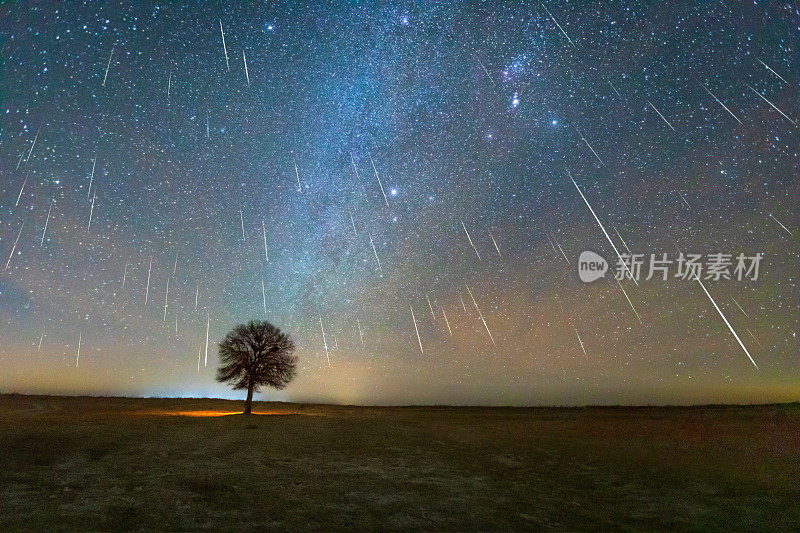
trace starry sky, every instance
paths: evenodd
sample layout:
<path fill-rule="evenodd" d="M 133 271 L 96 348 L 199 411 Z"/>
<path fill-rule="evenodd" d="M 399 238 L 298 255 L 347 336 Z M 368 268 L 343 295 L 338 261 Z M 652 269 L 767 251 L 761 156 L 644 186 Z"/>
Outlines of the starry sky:
<path fill-rule="evenodd" d="M 298 345 L 299 377 L 284 391 L 263 391 L 262 399 L 377 404 L 525 404 L 759 402 L 800 400 L 800 293 L 797 276 L 800 229 L 798 134 L 800 12 L 787 4 L 699 2 L 592 5 L 583 2 L 371 3 L 201 3 L 9 2 L 0 7 L 0 384 L 2 392 L 241 397 L 214 381 L 217 342 L 238 322 L 265 318 L 290 333 Z M 611 275 L 587 285 L 577 278 L 578 255 L 592 249 L 616 264 L 616 249 L 636 253 L 763 254 L 758 279 L 704 280 L 676 278 L 616 282 Z M 612 247 L 586 201 L 611 236 Z"/>

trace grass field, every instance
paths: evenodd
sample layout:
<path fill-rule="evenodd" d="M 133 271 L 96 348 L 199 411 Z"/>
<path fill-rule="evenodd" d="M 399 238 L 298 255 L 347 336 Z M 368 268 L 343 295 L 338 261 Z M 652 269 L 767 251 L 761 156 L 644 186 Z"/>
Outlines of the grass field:
<path fill-rule="evenodd" d="M 386 408 L 254 403 L 259 416 L 221 415 L 241 409 L 243 403 L 220 400 L 85 398 L 0 395 L 0 529 L 12 531 L 51 530 L 511 530 L 797 530 L 800 526 L 800 405 L 675 408 Z"/>

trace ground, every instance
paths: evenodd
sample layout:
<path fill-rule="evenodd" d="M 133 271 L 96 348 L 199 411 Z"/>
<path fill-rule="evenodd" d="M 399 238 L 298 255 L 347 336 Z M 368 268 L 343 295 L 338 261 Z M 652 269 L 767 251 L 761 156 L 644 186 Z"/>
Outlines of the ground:
<path fill-rule="evenodd" d="M 800 525 L 800 404 L 736 407 L 568 408 L 347 407 L 256 402 L 253 416 L 239 415 L 243 403 L 219 400 L 87 398 L 0 395 L 0 531 L 66 530 L 568 530 L 797 530 Z"/>

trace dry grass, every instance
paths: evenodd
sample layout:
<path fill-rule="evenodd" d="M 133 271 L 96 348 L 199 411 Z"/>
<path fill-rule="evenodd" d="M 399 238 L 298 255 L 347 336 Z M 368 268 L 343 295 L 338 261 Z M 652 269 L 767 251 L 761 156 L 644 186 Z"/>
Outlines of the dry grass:
<path fill-rule="evenodd" d="M 183 400 L 38 397 L 0 395 L 0 530 L 421 530 L 657 530 L 797 530 L 800 519 L 800 404 L 743 407 L 530 409 L 480 408 L 369 408 L 257 403 L 253 408 L 265 416 L 209 416 L 236 412 L 242 404 L 218 400 Z"/>

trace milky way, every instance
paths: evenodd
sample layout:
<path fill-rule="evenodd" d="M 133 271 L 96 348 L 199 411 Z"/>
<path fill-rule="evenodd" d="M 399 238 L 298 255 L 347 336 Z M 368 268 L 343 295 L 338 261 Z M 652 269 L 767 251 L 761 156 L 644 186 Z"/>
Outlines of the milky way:
<path fill-rule="evenodd" d="M 787 6 L 704 3 L 596 6 L 579 3 L 386 6 L 372 5 L 178 5 L 22 2 L 2 7 L 0 111 L 0 385 L 3 392 L 237 396 L 215 382 L 216 344 L 234 324 L 265 316 L 296 339 L 300 376 L 283 392 L 264 391 L 263 398 L 361 403 L 421 403 L 562 404 L 796 400 L 800 393 L 798 255 L 800 204 L 798 145 L 799 13 Z M 676 263 L 667 277 L 613 280 L 618 254 L 642 254 L 678 258 L 679 253 L 763 256 L 757 280 L 676 277 Z M 589 249 L 608 259 L 612 273 L 590 284 L 578 280 L 578 256 Z"/>

